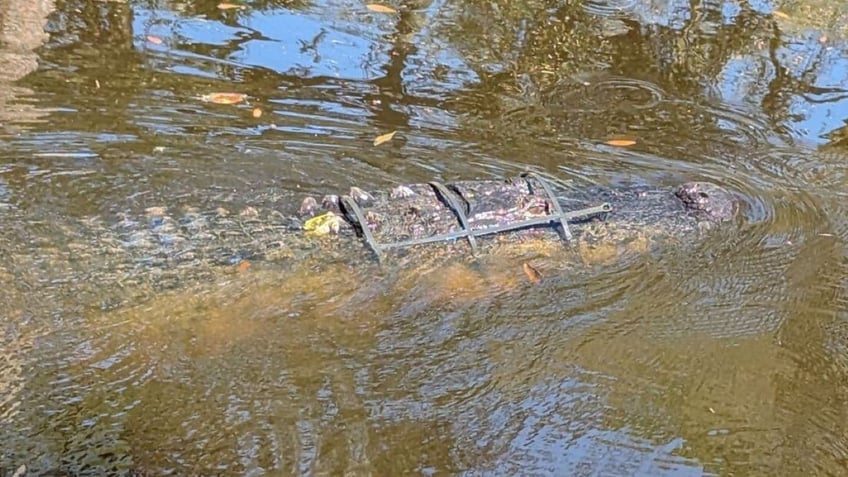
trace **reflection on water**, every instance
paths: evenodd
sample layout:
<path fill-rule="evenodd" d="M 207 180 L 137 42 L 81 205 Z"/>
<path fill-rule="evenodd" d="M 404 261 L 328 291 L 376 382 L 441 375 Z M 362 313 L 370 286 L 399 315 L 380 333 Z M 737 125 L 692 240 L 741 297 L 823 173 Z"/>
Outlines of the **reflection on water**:
<path fill-rule="evenodd" d="M 39 119 L 44 113 L 40 112 L 37 107 L 19 101 L 19 97 L 33 95 L 33 90 L 13 84 L 38 68 L 38 57 L 35 51 L 48 39 L 44 29 L 48 14 L 52 12 L 54 7 L 53 2 L 48 0 L 35 2 L 27 0 L 4 0 L 0 5 L 3 12 L 15 12 L 11 15 L 7 14 L 0 25 L 0 64 L 4 65 L 0 73 L 0 123 L 7 125 L 11 123 L 27 123 Z"/>
<path fill-rule="evenodd" d="M 73 0 L 59 3 L 2 1 L 0 54 L 10 59 L 0 100 L 0 287 L 0 473 L 100 475 L 110 470 L 158 475 L 442 474 L 591 475 L 835 475 L 843 471 L 847 454 L 845 376 L 847 369 L 845 158 L 837 140 L 844 125 L 844 38 L 822 18 L 842 19 L 839 9 L 806 2 L 819 16 L 744 4 L 664 7 L 625 0 L 553 6 L 534 2 L 397 3 L 385 14 L 354 2 L 250 2 L 242 8 L 220 9 L 215 2 L 134 3 Z M 186 256 L 162 274 L 179 278 L 169 290 L 146 288 L 131 276 L 158 273 L 112 234 L 117 227 L 165 248 L 167 240 L 149 233 L 151 207 L 241 210 L 252 202 L 279 213 L 305 194 L 336 193 L 354 185 L 370 190 L 400 182 L 500 177 L 528 169 L 615 187 L 630 182 L 666 187 L 688 179 L 712 180 L 737 192 L 743 206 L 738 220 L 701 241 L 680 240 L 649 253 L 602 261 L 601 252 L 555 247 L 420 264 L 414 253 L 387 267 L 377 267 L 354 245 L 318 260 L 282 264 L 261 254 L 246 268 Z M 201 95 L 217 91 L 245 93 L 249 101 L 231 106 L 204 102 Z M 533 285 L 521 270 L 528 259 L 545 278 Z M 375 136 L 397 130 L 394 140 L 374 147 Z M 633 138 L 633 147 L 613 147 L 609 138 Z M 242 228 L 239 240 L 251 247 L 251 228 Z"/>

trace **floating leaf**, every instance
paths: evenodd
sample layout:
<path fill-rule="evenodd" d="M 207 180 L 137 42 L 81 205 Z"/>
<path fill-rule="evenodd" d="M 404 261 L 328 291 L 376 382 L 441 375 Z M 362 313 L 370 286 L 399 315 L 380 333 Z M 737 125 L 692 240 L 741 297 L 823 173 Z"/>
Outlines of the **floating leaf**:
<path fill-rule="evenodd" d="M 378 136 L 375 138 L 373 142 L 374 146 L 378 146 L 393 139 L 393 138 L 397 132 L 398 131 L 392 131 L 392 132 Z"/>
<path fill-rule="evenodd" d="M 147 35 L 146 38 L 148 42 L 159 45 L 164 43 L 163 39 L 157 36 L 151 35 Z"/>
<path fill-rule="evenodd" d="M 257 119 L 261 117 L 263 113 L 261 109 L 259 108 L 254 108 L 252 112 L 252 116 Z"/>
<path fill-rule="evenodd" d="M 637 141 L 632 139 L 613 139 L 608 141 L 605 143 L 611 146 L 624 147 L 631 146 L 637 144 Z"/>
<path fill-rule="evenodd" d="M 202 101 L 211 102 L 217 104 L 234 104 L 239 103 L 243 101 L 247 98 L 247 95 L 239 93 L 216 92 L 201 96 Z"/>
<path fill-rule="evenodd" d="M 338 232 L 341 224 L 341 217 L 331 212 L 327 212 L 327 213 L 311 218 L 304 223 L 303 228 L 306 231 L 320 236 Z"/>
<path fill-rule="evenodd" d="M 377 4 L 367 4 L 366 6 L 369 10 L 380 13 L 397 13 L 397 10 L 391 7 L 383 5 Z"/>
<path fill-rule="evenodd" d="M 239 9 L 244 8 L 242 7 L 244 6 L 235 4 L 229 3 L 221 3 L 217 5 L 217 9 L 224 10 L 235 9 Z"/>
<path fill-rule="evenodd" d="M 523 269 L 525 274 L 531 283 L 537 284 L 542 281 L 542 276 L 540 272 L 535 268 L 528 263 L 526 261 L 523 265 Z"/>
<path fill-rule="evenodd" d="M 237 268 L 239 272 L 246 272 L 251 266 L 251 262 L 247 261 L 248 260 L 244 260 L 240 262 L 239 263 L 237 267 Z"/>

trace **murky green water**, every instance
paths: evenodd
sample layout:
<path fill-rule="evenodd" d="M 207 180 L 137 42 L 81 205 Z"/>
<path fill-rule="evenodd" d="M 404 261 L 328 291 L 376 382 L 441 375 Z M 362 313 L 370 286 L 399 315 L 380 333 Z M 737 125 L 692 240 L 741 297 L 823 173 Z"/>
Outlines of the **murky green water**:
<path fill-rule="evenodd" d="M 380 13 L 354 1 L 244 2 L 242 9 L 219 9 L 216 2 L 0 1 L 0 318 L 0 475 L 456 475 L 843 475 L 848 469 L 848 297 L 845 292 L 848 170 L 841 130 L 848 115 L 843 2 L 651 4 L 636 1 L 392 3 L 396 13 Z M 300 196 L 344 192 L 353 184 L 370 191 L 404 182 L 502 177 L 528 170 L 610 186 L 631 183 L 659 186 L 708 179 L 737 191 L 743 205 L 739 220 L 701 242 L 625 259 L 561 262 L 553 252 L 533 259 L 546 278 L 535 286 L 521 272 L 521 258 L 492 256 L 449 263 L 377 267 L 365 256 L 334 256 L 293 267 L 238 251 L 251 267 L 187 256 L 162 271 L 111 237 L 121 227 L 149 235 L 151 207 L 296 209 Z M 201 98 L 216 91 L 247 94 L 247 102 L 215 105 Z M 393 140 L 374 147 L 374 137 L 393 131 Z M 607 144 L 612 139 L 634 140 L 627 148 Z"/>

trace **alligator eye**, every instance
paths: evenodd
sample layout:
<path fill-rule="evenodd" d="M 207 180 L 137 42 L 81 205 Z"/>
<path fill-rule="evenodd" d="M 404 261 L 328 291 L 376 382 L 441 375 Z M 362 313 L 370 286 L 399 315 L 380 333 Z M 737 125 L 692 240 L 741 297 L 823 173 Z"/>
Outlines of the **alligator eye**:
<path fill-rule="evenodd" d="M 708 194 L 702 191 L 698 193 L 699 197 L 703 198 L 705 199 L 709 197 Z"/>

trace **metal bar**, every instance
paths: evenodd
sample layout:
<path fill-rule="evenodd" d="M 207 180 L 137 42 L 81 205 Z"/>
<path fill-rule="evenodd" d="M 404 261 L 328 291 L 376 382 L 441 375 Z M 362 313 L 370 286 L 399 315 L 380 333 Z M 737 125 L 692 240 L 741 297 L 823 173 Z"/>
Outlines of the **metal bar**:
<path fill-rule="evenodd" d="M 466 237 L 472 250 L 472 255 L 477 255 L 478 249 L 475 237 L 471 230 L 463 207 L 457 203 L 456 198 L 444 185 L 439 182 L 433 181 L 428 184 L 435 189 L 437 193 L 457 217 L 463 230 L 470 232 L 464 237 Z"/>
<path fill-rule="evenodd" d="M 601 205 L 563 213 L 561 217 L 557 217 L 553 215 L 549 215 L 510 224 L 499 225 L 478 230 L 467 230 L 435 235 L 423 238 L 383 244 L 380 246 L 384 249 L 397 248 L 465 238 L 470 233 L 477 237 L 509 231 L 513 231 L 539 225 L 544 225 L 552 223 L 558 223 L 561 219 L 567 221 L 573 220 L 581 218 L 586 218 L 610 212 L 613 210 L 611 204 L 607 203 Z"/>
<path fill-rule="evenodd" d="M 354 199 L 348 196 L 342 196 L 340 199 L 340 203 L 349 210 L 352 211 L 364 236 L 366 241 L 376 256 L 379 262 L 383 262 L 383 257 L 382 250 L 384 246 L 376 241 L 373 235 L 362 211 Z"/>
<path fill-rule="evenodd" d="M 562 232 L 563 238 L 566 241 L 570 241 L 573 239 L 573 235 L 570 230 L 565 216 L 558 199 L 553 192 L 545 180 L 535 172 L 525 172 L 521 176 L 534 178 L 542 187 L 548 199 L 551 206 L 554 210 L 554 214 L 559 220 Z"/>

